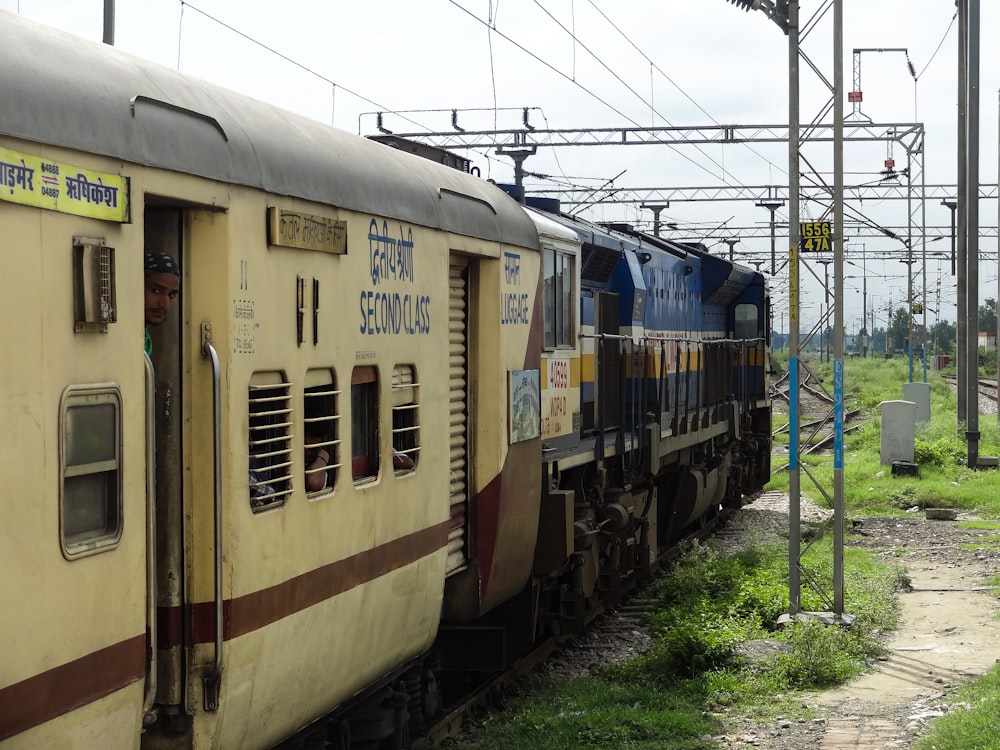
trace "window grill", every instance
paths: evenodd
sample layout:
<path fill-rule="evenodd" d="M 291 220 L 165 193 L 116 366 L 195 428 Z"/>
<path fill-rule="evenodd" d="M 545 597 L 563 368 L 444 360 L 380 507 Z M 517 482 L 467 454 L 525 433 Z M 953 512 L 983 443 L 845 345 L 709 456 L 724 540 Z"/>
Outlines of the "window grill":
<path fill-rule="evenodd" d="M 392 442 L 394 452 L 408 457 L 416 466 L 421 448 L 420 443 L 419 410 L 417 402 L 417 390 L 420 384 L 416 380 L 413 365 L 396 365 L 393 370 L 392 383 Z M 407 471 L 412 467 L 406 467 Z"/>
<path fill-rule="evenodd" d="M 309 476 L 325 472 L 327 476 L 325 488 L 307 493 L 311 496 L 329 492 L 334 489 L 341 465 L 341 451 L 339 401 L 340 391 L 336 387 L 336 380 L 332 371 L 323 371 L 318 375 L 327 382 L 305 388 L 304 396 L 304 440 L 306 452 L 322 448 L 326 450 L 330 459 L 326 467 L 308 468 L 309 461 L 305 461 L 304 476 L 308 480 Z M 303 483 L 308 489 L 308 481 Z M 309 373 L 313 377 L 317 373 Z"/>
<path fill-rule="evenodd" d="M 292 415 L 290 391 L 291 384 L 286 382 L 272 383 L 252 383 L 249 387 L 249 487 L 250 505 L 255 512 L 283 505 L 286 497 L 292 492 L 291 419 Z"/>

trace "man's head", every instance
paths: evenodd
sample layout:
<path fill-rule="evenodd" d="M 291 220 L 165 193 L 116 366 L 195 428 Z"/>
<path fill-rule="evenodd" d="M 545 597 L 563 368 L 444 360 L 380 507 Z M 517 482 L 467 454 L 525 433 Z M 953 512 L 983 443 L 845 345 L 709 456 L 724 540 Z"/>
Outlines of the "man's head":
<path fill-rule="evenodd" d="M 179 291 L 180 279 L 180 271 L 178 265 L 169 254 L 157 252 L 146 252 L 145 257 L 145 275 L 144 279 L 145 301 L 145 321 L 147 325 L 156 326 L 163 322 L 170 310 Z"/>

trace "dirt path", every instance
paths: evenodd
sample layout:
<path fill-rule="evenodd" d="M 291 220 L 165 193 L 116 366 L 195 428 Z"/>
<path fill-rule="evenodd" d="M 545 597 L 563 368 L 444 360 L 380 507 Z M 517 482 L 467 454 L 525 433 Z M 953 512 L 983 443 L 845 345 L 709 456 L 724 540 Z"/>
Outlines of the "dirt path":
<path fill-rule="evenodd" d="M 1000 622 L 996 619 L 997 599 L 981 587 L 988 574 L 978 566 L 915 560 L 906 563 L 913 582 L 913 591 L 901 594 L 902 623 L 888 644 L 891 651 L 887 660 L 879 662 L 875 670 L 838 689 L 816 695 L 813 700 L 823 713 L 829 713 L 831 719 L 819 747 L 823 749 L 904 747 L 925 728 L 927 720 L 940 713 L 946 693 L 966 679 L 984 674 L 1000 657 Z M 872 720 L 883 722 L 876 728 L 871 726 Z"/>
<path fill-rule="evenodd" d="M 988 543 L 980 538 L 995 533 L 965 529 L 955 522 L 930 521 L 917 514 L 908 519 L 867 519 L 846 539 L 845 544 L 866 547 L 906 565 L 914 590 L 900 594 L 903 621 L 887 644 L 891 654 L 874 665 L 874 670 L 837 689 L 805 696 L 803 702 L 821 717 L 811 722 L 779 721 L 764 726 L 738 722 L 739 730 L 726 736 L 727 748 L 758 748 L 764 750 L 826 750 L 908 748 L 926 728 L 928 721 L 947 709 L 947 698 L 959 684 L 990 669 L 1000 658 L 1000 625 L 998 599 L 982 587 L 985 581 L 1000 572 L 1000 557 L 995 542 Z"/>

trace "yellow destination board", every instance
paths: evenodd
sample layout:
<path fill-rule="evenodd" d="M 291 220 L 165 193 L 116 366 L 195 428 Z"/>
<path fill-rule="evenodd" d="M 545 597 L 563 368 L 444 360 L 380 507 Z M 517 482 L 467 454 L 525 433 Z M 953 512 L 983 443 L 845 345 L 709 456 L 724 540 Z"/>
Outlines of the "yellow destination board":
<path fill-rule="evenodd" d="M 122 223 L 130 221 L 129 204 L 129 179 L 124 176 L 85 169 L 40 157 L 0 148 L 0 200 L 66 213 Z"/>
<path fill-rule="evenodd" d="M 322 251 L 337 254 L 347 254 L 347 223 L 343 220 L 291 211 L 275 207 L 268 207 L 268 234 L 270 244 L 277 246 Z"/>

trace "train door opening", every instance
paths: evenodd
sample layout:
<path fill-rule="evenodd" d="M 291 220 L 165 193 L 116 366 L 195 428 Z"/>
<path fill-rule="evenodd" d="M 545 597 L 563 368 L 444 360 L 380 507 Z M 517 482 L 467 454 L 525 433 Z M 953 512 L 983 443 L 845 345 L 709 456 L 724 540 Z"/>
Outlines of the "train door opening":
<path fill-rule="evenodd" d="M 150 355 L 154 374 L 154 391 L 151 432 L 155 448 L 152 465 L 146 468 L 154 476 L 156 504 L 155 521 L 156 534 L 154 575 L 156 604 L 156 623 L 147 623 L 155 655 L 150 664 L 156 674 L 147 675 L 148 684 L 155 684 L 155 702 L 158 720 L 175 732 L 183 728 L 185 644 L 186 640 L 183 603 L 184 590 L 183 511 L 181 374 L 183 370 L 181 338 L 182 332 L 184 283 L 173 307 L 161 324 L 147 327 L 152 347 Z M 144 253 L 165 253 L 174 259 L 184 273 L 184 210 L 176 207 L 147 205 L 144 212 Z"/>

